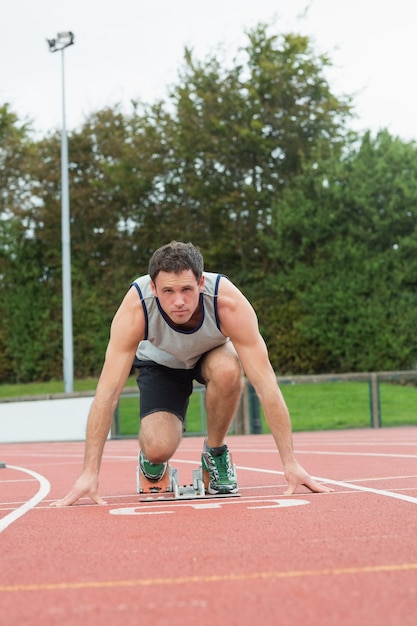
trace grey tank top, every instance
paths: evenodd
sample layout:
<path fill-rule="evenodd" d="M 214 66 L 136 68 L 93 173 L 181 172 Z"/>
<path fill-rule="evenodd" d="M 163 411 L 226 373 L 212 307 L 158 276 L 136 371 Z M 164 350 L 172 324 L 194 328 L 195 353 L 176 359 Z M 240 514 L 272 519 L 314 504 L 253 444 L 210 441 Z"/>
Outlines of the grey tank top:
<path fill-rule="evenodd" d="M 173 326 L 168 317 L 162 309 L 158 299 L 151 290 L 149 274 L 135 280 L 132 284 L 138 292 L 145 316 L 145 338 L 139 344 L 136 355 L 139 360 L 149 360 L 174 369 L 190 369 L 194 367 L 201 356 L 208 351 L 227 342 L 229 338 L 223 335 L 220 330 L 217 307 L 218 288 L 220 280 L 229 280 L 221 274 L 204 272 L 205 282 L 203 291 L 200 295 L 200 300 L 202 307 L 202 320 L 199 326 L 192 330 L 183 330 Z"/>

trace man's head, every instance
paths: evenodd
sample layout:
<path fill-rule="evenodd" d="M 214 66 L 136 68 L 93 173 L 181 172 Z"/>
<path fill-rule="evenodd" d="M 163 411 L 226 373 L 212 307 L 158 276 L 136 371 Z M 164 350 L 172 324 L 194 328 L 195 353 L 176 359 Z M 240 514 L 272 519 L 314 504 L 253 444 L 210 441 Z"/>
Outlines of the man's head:
<path fill-rule="evenodd" d="M 190 243 L 172 242 L 156 250 L 149 263 L 149 273 L 151 280 L 151 288 L 154 294 L 158 298 L 161 307 L 174 324 L 181 326 L 189 323 L 198 311 L 200 302 L 200 294 L 204 289 L 203 258 L 198 249 Z"/>
<path fill-rule="evenodd" d="M 179 274 L 184 271 L 191 270 L 195 276 L 199 284 L 200 282 L 204 267 L 203 258 L 199 250 L 191 243 L 186 243 L 175 241 L 171 241 L 170 243 L 163 246 L 156 250 L 152 256 L 149 263 L 148 270 L 151 279 L 154 283 L 159 272 L 163 272 Z"/>

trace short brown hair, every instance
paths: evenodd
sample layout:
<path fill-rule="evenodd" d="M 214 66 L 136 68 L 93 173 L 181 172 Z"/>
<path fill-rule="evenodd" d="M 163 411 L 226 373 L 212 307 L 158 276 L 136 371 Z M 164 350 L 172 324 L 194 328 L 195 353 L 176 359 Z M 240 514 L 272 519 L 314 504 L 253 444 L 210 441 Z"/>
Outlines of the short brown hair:
<path fill-rule="evenodd" d="M 153 282 L 160 271 L 180 274 L 182 271 L 191 270 L 199 283 L 204 269 L 204 263 L 202 255 L 197 247 L 190 243 L 186 243 L 175 241 L 171 241 L 170 243 L 163 246 L 156 250 L 149 261 L 148 272 Z"/>

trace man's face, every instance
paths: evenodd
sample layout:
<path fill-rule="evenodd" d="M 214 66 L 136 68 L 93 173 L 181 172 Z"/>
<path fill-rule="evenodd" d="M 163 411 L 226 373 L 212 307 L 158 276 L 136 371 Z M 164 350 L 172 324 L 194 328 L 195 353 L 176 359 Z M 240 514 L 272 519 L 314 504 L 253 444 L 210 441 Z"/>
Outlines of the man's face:
<path fill-rule="evenodd" d="M 159 272 L 155 280 L 155 282 L 151 281 L 151 287 L 154 295 L 158 297 L 161 306 L 164 311 L 174 323 L 178 325 L 185 324 L 189 321 L 199 305 L 199 298 L 204 286 L 204 277 L 202 277 L 199 284 L 194 274 L 191 270 L 187 270 L 178 274 L 169 272 Z"/>

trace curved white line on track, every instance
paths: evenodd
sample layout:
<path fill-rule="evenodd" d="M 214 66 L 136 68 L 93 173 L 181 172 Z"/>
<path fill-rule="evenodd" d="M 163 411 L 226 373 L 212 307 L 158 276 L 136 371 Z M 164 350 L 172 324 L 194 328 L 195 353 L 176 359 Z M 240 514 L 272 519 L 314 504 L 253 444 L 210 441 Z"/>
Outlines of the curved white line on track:
<path fill-rule="evenodd" d="M 0 533 L 11 524 L 38 504 L 41 500 L 47 496 L 50 490 L 51 486 L 48 480 L 43 476 L 31 470 L 16 466 L 6 465 L 7 468 L 26 473 L 35 478 L 40 484 L 37 494 L 18 508 L 10 513 L 0 520 Z"/>

